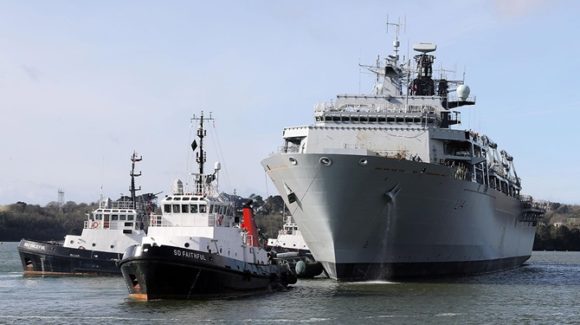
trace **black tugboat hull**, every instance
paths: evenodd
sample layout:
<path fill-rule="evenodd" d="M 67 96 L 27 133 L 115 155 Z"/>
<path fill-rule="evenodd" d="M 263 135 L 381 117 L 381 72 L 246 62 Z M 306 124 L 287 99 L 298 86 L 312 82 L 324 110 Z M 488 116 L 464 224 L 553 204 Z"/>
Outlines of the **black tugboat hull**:
<path fill-rule="evenodd" d="M 139 300 L 172 299 L 196 299 L 216 297 L 228 297 L 241 296 L 285 288 L 288 283 L 293 283 L 292 276 L 284 266 L 243 263 L 237 260 L 215 254 L 183 249 L 170 246 L 156 246 L 144 245 L 130 247 L 119 264 L 129 291 L 131 298 Z"/>
<path fill-rule="evenodd" d="M 120 269 L 115 263 L 122 258 L 122 254 L 63 247 L 61 244 L 25 240 L 21 240 L 18 246 L 18 250 L 23 268 L 23 275 L 28 276 L 67 275 L 93 275 L 97 276 L 108 275 L 121 275 Z"/>

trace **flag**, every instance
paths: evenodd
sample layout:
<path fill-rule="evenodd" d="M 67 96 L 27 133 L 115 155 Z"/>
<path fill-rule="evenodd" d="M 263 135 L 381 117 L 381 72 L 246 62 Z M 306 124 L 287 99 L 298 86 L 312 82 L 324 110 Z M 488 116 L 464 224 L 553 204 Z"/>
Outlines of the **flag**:
<path fill-rule="evenodd" d="M 194 140 L 191 145 L 192 150 L 195 151 L 197 147 L 197 145 L 196 140 Z"/>

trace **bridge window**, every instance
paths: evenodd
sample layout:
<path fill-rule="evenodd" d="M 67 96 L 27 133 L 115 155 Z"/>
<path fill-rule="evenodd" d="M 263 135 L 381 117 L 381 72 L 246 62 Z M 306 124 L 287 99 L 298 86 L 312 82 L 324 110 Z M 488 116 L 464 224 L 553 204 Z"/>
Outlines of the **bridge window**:
<path fill-rule="evenodd" d="M 197 213 L 198 211 L 198 205 L 194 204 L 191 204 L 190 207 L 190 213 Z"/>
<path fill-rule="evenodd" d="M 165 204 L 164 207 L 164 212 L 167 213 L 171 213 L 171 205 L 169 204 Z"/>
<path fill-rule="evenodd" d="M 172 212 L 175 213 L 180 213 L 180 206 L 179 204 L 175 204 L 173 205 L 172 206 Z"/>
<path fill-rule="evenodd" d="M 118 216 L 121 218 L 118 218 L 122 221 L 126 220 L 126 215 L 122 215 Z"/>
<path fill-rule="evenodd" d="M 205 205 L 199 205 L 199 212 L 202 213 L 206 213 L 207 211 L 207 206 Z"/>
<path fill-rule="evenodd" d="M 117 221 L 118 219 L 118 215 L 114 214 L 112 215 L 111 216 L 111 221 Z"/>
<path fill-rule="evenodd" d="M 189 205 L 185 204 L 183 204 L 182 207 L 182 213 L 189 213 Z"/>
<path fill-rule="evenodd" d="M 134 220 L 134 216 L 132 215 L 127 215 L 127 220 L 129 221 L 133 221 Z"/>

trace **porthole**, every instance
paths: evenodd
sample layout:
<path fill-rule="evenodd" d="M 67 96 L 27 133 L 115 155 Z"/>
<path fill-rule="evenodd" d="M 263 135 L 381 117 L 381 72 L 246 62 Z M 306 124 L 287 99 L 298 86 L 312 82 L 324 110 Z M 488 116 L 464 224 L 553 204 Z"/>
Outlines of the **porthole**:
<path fill-rule="evenodd" d="M 96 243 L 92 243 L 92 246 L 95 247 L 96 245 Z"/>
<path fill-rule="evenodd" d="M 289 160 L 292 165 L 297 165 L 297 160 L 295 158 L 291 157 L 290 156 Z"/>
<path fill-rule="evenodd" d="M 114 245 L 110 245 L 110 248 L 113 249 L 114 249 L 115 246 Z"/>
<path fill-rule="evenodd" d="M 361 159 L 359 160 L 359 164 L 362 166 L 366 166 L 368 164 L 368 160 L 363 158 L 364 159 Z"/>
<path fill-rule="evenodd" d="M 188 243 L 186 243 L 183 245 L 187 248 L 191 245 Z"/>
<path fill-rule="evenodd" d="M 320 160 L 319 160 L 322 165 L 329 166 L 333 163 L 332 162 L 329 158 L 325 157 L 321 157 Z"/>
<path fill-rule="evenodd" d="M 73 244 L 75 242 L 72 240 L 71 239 L 70 244 Z"/>

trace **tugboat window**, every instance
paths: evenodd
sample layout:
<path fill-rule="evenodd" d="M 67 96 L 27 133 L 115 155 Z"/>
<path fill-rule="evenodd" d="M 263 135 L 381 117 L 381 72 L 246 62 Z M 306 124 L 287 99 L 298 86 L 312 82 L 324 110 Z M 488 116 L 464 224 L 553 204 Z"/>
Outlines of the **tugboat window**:
<path fill-rule="evenodd" d="M 132 215 L 128 215 L 127 218 L 128 221 L 130 221 L 134 220 L 134 216 Z"/>
<path fill-rule="evenodd" d="M 111 215 L 111 221 L 117 221 L 118 219 L 118 215 Z"/>
<path fill-rule="evenodd" d="M 122 221 L 126 220 L 126 215 L 120 215 L 120 220 Z"/>
<path fill-rule="evenodd" d="M 190 205 L 190 212 L 193 213 L 197 213 L 198 211 L 198 206 L 194 204 Z"/>
<path fill-rule="evenodd" d="M 206 213 L 207 211 L 207 206 L 205 205 L 200 205 L 199 208 L 199 212 L 202 213 Z"/>
<path fill-rule="evenodd" d="M 164 212 L 167 213 L 171 213 L 171 205 L 167 204 L 165 205 L 164 206 Z"/>
<path fill-rule="evenodd" d="M 176 204 L 175 203 L 172 207 L 173 214 L 174 213 L 180 213 L 180 205 Z"/>
<path fill-rule="evenodd" d="M 182 207 L 182 213 L 189 213 L 189 205 L 185 204 L 183 204 Z"/>

